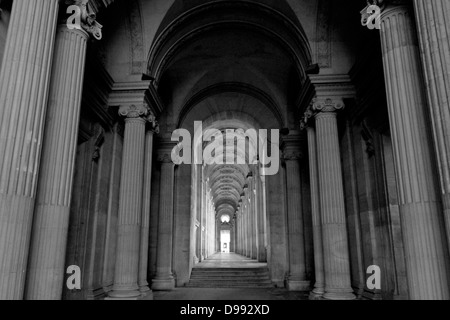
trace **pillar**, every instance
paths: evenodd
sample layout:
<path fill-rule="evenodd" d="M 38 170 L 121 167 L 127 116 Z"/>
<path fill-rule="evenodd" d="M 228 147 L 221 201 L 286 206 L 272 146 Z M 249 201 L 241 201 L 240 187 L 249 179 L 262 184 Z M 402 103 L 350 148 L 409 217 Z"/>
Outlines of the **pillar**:
<path fill-rule="evenodd" d="M 291 291 L 305 291 L 309 290 L 310 282 L 306 280 L 305 253 L 302 204 L 301 193 L 300 158 L 301 158 L 300 145 L 300 136 L 295 133 L 292 135 L 288 136 L 283 139 L 284 147 L 284 157 L 286 165 L 287 187 L 288 211 L 287 219 L 288 231 L 289 265 L 289 275 L 287 281 L 287 289 Z"/>
<path fill-rule="evenodd" d="M 432 153 L 432 139 L 429 129 L 429 114 L 426 108 L 426 99 L 417 38 L 412 9 L 404 0 L 398 5 L 387 4 L 383 9 L 381 17 L 381 34 L 382 52 L 386 83 L 388 106 L 395 161 L 403 239 L 405 246 L 406 266 L 410 298 L 414 300 L 433 299 L 431 300 L 450 299 L 449 272 L 450 268 L 443 219 L 443 214 L 438 187 L 437 174 Z M 434 84 L 442 86 L 444 81 L 437 77 Z M 445 106 L 433 104 L 432 107 L 444 110 Z M 436 40 L 436 36 L 430 35 L 431 43 Z M 434 97 L 443 99 L 437 91 Z M 425 13 L 420 10 L 419 15 Z"/>
<path fill-rule="evenodd" d="M 332 300 L 348 300 L 355 299 L 351 285 L 350 266 L 346 219 L 341 160 L 339 144 L 339 135 L 337 123 L 337 111 L 343 108 L 344 104 L 340 99 L 314 99 L 313 108 L 317 113 L 315 117 L 316 121 L 317 158 L 318 168 L 320 203 L 324 254 L 325 288 L 324 298 Z"/>
<path fill-rule="evenodd" d="M 58 0 L 15 0 L 13 4 L 3 59 L 0 72 L 0 215 L 0 300 L 23 299 L 33 213 L 35 203 L 38 172 L 44 128 L 45 111 L 47 103 L 58 11 Z"/>
<path fill-rule="evenodd" d="M 175 166 L 171 159 L 171 149 L 164 149 L 159 155 L 158 160 L 161 164 L 161 180 L 160 203 L 158 234 L 157 271 L 156 276 L 152 282 L 152 289 L 158 291 L 169 291 L 175 289 L 175 283 L 172 271 L 172 257 L 173 251 L 172 247 L 173 241 L 173 229 L 174 207 L 174 172 Z"/>
<path fill-rule="evenodd" d="M 450 3 L 445 0 L 436 0 L 432 1 L 420 0 L 414 0 L 415 11 L 422 63 L 425 75 L 425 79 L 428 102 L 428 106 L 430 109 L 435 148 L 437 152 L 437 158 L 443 199 L 444 215 L 446 220 L 448 244 L 450 244 L 450 125 L 450 98 L 449 94 L 450 90 L 450 40 L 448 36 L 450 29 L 447 17 L 450 17 Z"/>
<path fill-rule="evenodd" d="M 153 150 L 154 140 L 154 134 L 159 132 L 159 126 L 155 119 L 154 115 L 151 112 L 148 121 L 145 142 L 144 182 L 143 195 L 142 220 L 141 230 L 140 249 L 139 272 L 139 278 L 138 283 L 140 292 L 143 296 L 148 298 L 153 296 L 151 289 L 149 288 L 148 277 L 149 250 L 150 232 L 151 195 L 152 181 Z"/>
<path fill-rule="evenodd" d="M 323 256 L 322 227 L 320 213 L 319 181 L 318 175 L 317 164 L 316 137 L 315 129 L 312 125 L 307 123 L 309 115 L 306 120 L 302 125 L 306 126 L 308 141 L 309 167 L 310 173 L 311 204 L 311 210 L 313 226 L 314 266 L 315 264 L 315 284 L 310 296 L 312 300 L 319 299 L 324 295 L 325 291 L 324 264 Z"/>
<path fill-rule="evenodd" d="M 83 30 L 69 30 L 65 24 L 59 26 L 57 31 L 52 74 L 46 120 L 46 127 L 44 136 L 37 195 L 32 233 L 25 298 L 31 300 L 41 299 L 50 300 L 61 300 L 65 273 L 65 257 L 68 233 L 75 158 L 76 154 L 86 52 L 88 33 Z"/>
<path fill-rule="evenodd" d="M 252 172 L 252 176 L 250 178 L 250 217 L 251 239 L 251 248 L 252 246 L 251 254 L 251 258 L 255 260 L 257 260 L 258 256 L 257 251 L 257 240 L 258 236 L 257 231 L 257 226 L 258 224 L 256 212 L 256 196 L 255 191 L 256 179 L 254 174 Z"/>
<path fill-rule="evenodd" d="M 138 286 L 139 265 L 139 258 L 141 238 L 141 228 L 144 180 L 145 142 L 146 118 L 149 113 L 149 108 L 145 105 L 128 105 L 120 107 L 119 114 L 125 118 L 125 128 L 121 177 L 119 201 L 118 234 L 116 253 L 115 273 L 113 289 L 109 294 L 110 299 L 137 299 L 142 296 Z"/>
<path fill-rule="evenodd" d="M 258 233 L 257 242 L 257 260 L 260 262 L 267 262 L 265 243 L 265 233 L 264 222 L 265 220 L 263 202 L 264 202 L 263 193 L 263 188 L 259 168 L 256 171 L 256 207 L 257 229 L 257 235 Z"/>

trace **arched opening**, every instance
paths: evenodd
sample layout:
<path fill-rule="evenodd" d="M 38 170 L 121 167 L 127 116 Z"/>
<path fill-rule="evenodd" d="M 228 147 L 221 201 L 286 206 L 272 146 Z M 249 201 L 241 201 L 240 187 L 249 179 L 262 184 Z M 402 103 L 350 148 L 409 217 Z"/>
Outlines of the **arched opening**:
<path fill-rule="evenodd" d="M 270 271 L 270 277 L 274 283 L 284 287 L 285 274 L 290 270 L 286 264 L 280 265 L 277 261 L 287 258 L 286 240 L 278 236 L 287 229 L 284 205 L 276 211 L 272 208 L 268 209 L 269 186 L 268 177 L 260 160 L 261 156 L 275 146 L 278 165 L 280 142 L 272 136 L 272 130 L 280 131 L 285 128 L 296 128 L 296 116 L 295 107 L 299 92 L 306 77 L 305 69 L 311 64 L 310 50 L 299 21 L 284 1 L 279 1 L 277 6 L 268 6 L 262 1 L 235 1 L 193 2 L 176 1 L 164 19 L 150 51 L 147 72 L 154 79 L 154 85 L 166 107 L 160 118 L 161 133 L 168 140 L 172 132 L 180 129 L 187 130 L 192 137 L 193 163 L 180 165 L 178 172 L 183 172 L 183 183 L 191 185 L 190 251 L 188 272 L 176 270 L 178 285 L 187 285 L 192 270 L 211 259 L 217 258 L 217 254 L 235 254 L 235 258 L 258 262 Z M 276 188 L 284 173 L 283 168 L 276 168 L 271 188 Z M 280 220 L 283 231 L 274 226 L 271 234 L 270 221 Z M 209 161 L 198 161 L 198 153 L 204 157 L 205 153 L 211 156 Z M 277 193 L 278 201 L 283 203 L 282 195 Z M 229 221 L 221 221 L 224 216 L 230 217 Z M 218 146 L 222 147 L 221 152 L 216 152 Z M 190 181 L 187 174 L 190 170 Z"/>

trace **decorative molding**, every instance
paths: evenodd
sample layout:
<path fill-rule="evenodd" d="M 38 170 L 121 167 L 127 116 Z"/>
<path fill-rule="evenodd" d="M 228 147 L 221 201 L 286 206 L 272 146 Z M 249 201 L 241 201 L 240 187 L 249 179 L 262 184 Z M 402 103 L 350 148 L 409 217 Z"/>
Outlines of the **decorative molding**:
<path fill-rule="evenodd" d="M 345 108 L 345 104 L 341 98 L 330 99 L 332 98 L 319 99 L 321 98 L 314 98 L 312 104 L 312 110 L 316 111 L 318 113 L 332 113 L 336 112 Z"/>
<path fill-rule="evenodd" d="M 100 40 L 102 39 L 102 30 L 103 26 L 96 21 L 96 14 L 91 11 L 88 7 L 89 3 L 89 0 L 65 0 L 65 4 L 68 6 L 74 5 L 79 7 L 81 11 L 81 28 L 87 32 L 95 38 L 95 39 Z"/>
<path fill-rule="evenodd" d="M 150 109 L 147 105 L 143 104 L 141 105 L 131 105 L 121 106 L 119 109 L 119 115 L 126 118 L 130 119 L 141 118 L 145 118 L 149 115 L 150 111 Z"/>

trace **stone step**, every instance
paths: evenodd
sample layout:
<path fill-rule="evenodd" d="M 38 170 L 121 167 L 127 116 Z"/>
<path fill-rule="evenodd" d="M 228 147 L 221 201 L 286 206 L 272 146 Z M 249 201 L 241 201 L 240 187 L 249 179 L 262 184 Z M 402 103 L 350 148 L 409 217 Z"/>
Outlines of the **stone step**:
<path fill-rule="evenodd" d="M 193 288 L 272 288 L 275 286 L 271 283 L 262 283 L 258 282 L 252 283 L 238 283 L 222 282 L 224 283 L 216 282 L 207 282 L 201 281 L 203 282 L 189 282 L 186 286 L 186 287 Z"/>
<path fill-rule="evenodd" d="M 192 272 L 190 281 L 186 287 L 209 288 L 273 288 L 274 286 L 270 279 L 268 268 L 194 268 Z"/>

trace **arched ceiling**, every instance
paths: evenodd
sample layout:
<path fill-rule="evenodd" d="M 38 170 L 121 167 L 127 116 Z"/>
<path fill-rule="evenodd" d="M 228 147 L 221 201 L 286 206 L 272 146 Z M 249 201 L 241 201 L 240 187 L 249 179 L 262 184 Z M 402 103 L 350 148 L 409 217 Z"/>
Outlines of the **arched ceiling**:
<path fill-rule="evenodd" d="M 311 62 L 310 47 L 299 22 L 285 0 L 241 0 L 189 1 L 177 0 L 165 17 L 157 34 L 148 58 L 148 74 L 155 79 L 155 85 L 167 109 L 163 117 L 167 125 L 161 128 L 169 133 L 178 128 L 186 129 L 193 133 L 195 121 L 203 121 L 203 131 L 214 129 L 224 132 L 228 129 L 242 129 L 241 136 L 247 129 L 280 129 L 295 125 L 294 106 L 306 75 L 305 71 Z M 238 208 L 248 177 L 255 168 L 254 164 L 215 164 L 204 167 L 205 178 L 211 191 L 218 218 L 225 214 L 233 217 Z M 223 141 L 227 146 L 222 154 L 215 154 L 216 158 L 224 158 L 228 155 L 235 157 L 248 157 L 249 149 L 238 149 L 234 141 Z M 257 153 L 259 141 L 252 141 L 248 144 Z M 208 144 L 196 140 L 205 148 Z"/>

